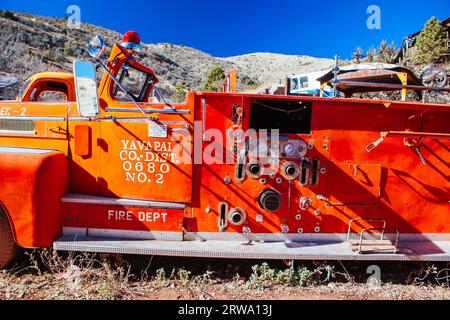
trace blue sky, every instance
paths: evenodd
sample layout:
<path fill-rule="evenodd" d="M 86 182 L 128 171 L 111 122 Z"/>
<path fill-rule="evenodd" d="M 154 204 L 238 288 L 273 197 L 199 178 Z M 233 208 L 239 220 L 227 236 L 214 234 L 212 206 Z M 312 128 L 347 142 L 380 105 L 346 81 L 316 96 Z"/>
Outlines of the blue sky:
<path fill-rule="evenodd" d="M 122 33 L 131 29 L 140 33 L 142 41 L 149 43 L 165 42 L 190 46 L 220 57 L 256 52 L 269 52 L 289 54 L 304 54 L 319 57 L 331 57 L 335 54 L 348 58 L 355 47 L 362 46 L 365 50 L 385 39 L 392 41 L 399 45 L 403 37 L 421 29 L 426 21 L 433 15 L 441 20 L 450 17 L 450 0 L 411 0 L 407 1 L 379 0 L 330 1 L 322 0 L 307 1 L 297 0 L 270 1 L 266 0 L 169 0 L 130 0 L 126 1 L 104 0 L 0 0 L 0 9 L 19 11 L 53 17 L 64 17 L 68 6 L 74 4 L 80 6 L 82 22 L 86 22 L 118 31 Z M 367 29 L 366 22 L 370 14 L 365 12 L 370 5 L 378 5 L 381 11 L 381 28 L 373 30 Z"/>

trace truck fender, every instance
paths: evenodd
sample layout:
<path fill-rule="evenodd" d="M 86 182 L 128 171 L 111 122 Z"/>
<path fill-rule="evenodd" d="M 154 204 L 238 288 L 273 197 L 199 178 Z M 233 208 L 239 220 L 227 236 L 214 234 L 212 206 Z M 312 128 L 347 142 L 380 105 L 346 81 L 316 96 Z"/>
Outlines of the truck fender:
<path fill-rule="evenodd" d="M 50 150 L 22 148 L 0 147 L 0 200 L 8 216 L 16 243 L 22 247 L 28 248 L 49 247 L 61 233 L 60 208 L 60 199 L 68 190 L 68 160 L 62 152 Z"/>

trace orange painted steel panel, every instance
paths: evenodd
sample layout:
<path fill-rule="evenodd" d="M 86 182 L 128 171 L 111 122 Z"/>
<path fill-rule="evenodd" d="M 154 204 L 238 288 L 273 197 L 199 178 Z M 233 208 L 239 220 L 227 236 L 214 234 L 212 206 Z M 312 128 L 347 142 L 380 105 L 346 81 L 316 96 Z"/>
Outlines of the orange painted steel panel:
<path fill-rule="evenodd" d="M 122 120 L 118 115 L 116 121 L 102 121 L 101 126 L 101 134 L 100 138 L 108 148 L 99 150 L 100 154 L 100 174 L 102 181 L 100 188 L 100 195 L 128 198 L 184 202 L 191 202 L 192 182 L 192 165 L 190 161 L 192 154 L 192 128 L 190 122 L 177 115 L 166 115 L 155 122 L 149 121 L 141 117 L 137 117 L 137 122 Z M 184 157 L 188 157 L 188 163 L 183 163 Z M 156 127 L 162 129 L 155 129 L 151 127 Z"/>
<path fill-rule="evenodd" d="M 168 231 L 181 232 L 181 228 L 182 227 L 184 211 L 182 210 L 151 208 L 141 208 L 118 206 L 106 206 L 89 205 L 88 210 L 88 228 L 125 230 L 144 231 Z"/>
<path fill-rule="evenodd" d="M 325 211 L 322 203 L 316 203 L 312 208 L 302 211 L 299 207 L 299 199 L 303 196 L 314 197 L 318 194 L 326 192 L 327 181 L 326 175 L 320 176 L 318 184 L 309 188 L 301 187 L 297 180 L 289 182 L 283 178 L 280 184 L 276 180 L 282 176 L 278 173 L 275 177 L 264 177 L 267 181 L 263 184 L 257 179 L 247 178 L 240 183 L 234 178 L 235 164 L 204 164 L 195 166 L 194 172 L 193 213 L 191 218 L 186 220 L 186 228 L 190 231 L 218 232 L 217 217 L 218 213 L 217 204 L 222 201 L 227 203 L 230 209 L 236 207 L 244 209 L 248 218 L 248 223 L 244 225 L 256 233 L 280 233 L 282 224 L 288 225 L 290 232 L 297 232 L 298 228 L 303 228 L 304 232 L 313 231 L 323 218 L 319 215 L 314 214 L 314 210 Z M 216 97 L 210 95 L 200 96 L 199 100 L 206 98 L 207 103 L 206 112 L 206 129 L 214 128 L 223 132 L 232 126 L 230 116 L 232 112 L 231 108 L 235 104 L 243 104 L 245 117 L 242 125 L 244 129 L 249 128 L 250 102 L 243 96 L 220 95 Z M 262 210 L 258 204 L 258 196 L 266 188 L 274 189 L 282 193 L 282 205 L 279 211 L 272 213 Z M 308 153 L 311 159 L 318 157 L 323 166 L 327 167 L 328 151 L 323 149 L 323 145 L 329 145 L 329 138 L 321 136 L 314 141 L 318 145 Z M 312 142 L 313 136 L 304 134 L 288 134 L 289 139 L 300 139 Z M 227 232 L 242 232 L 244 226 L 234 226 L 228 223 Z M 198 106 L 196 114 L 196 120 L 202 119 L 202 109 Z M 310 219 L 297 219 L 297 215 L 310 216 Z M 231 184 L 224 183 L 224 178 L 231 178 Z M 232 150 L 224 150 L 223 154 L 231 154 Z M 208 207 L 212 207 L 212 213 L 205 212 Z M 207 141 L 202 144 L 204 148 L 211 142 Z M 297 161 L 299 159 L 287 159 Z"/>
<path fill-rule="evenodd" d="M 80 156 L 85 157 L 89 156 L 91 153 L 91 148 L 92 140 L 91 136 L 92 136 L 90 127 L 86 125 L 76 125 L 75 128 L 74 136 L 75 142 L 75 154 Z"/>
<path fill-rule="evenodd" d="M 84 203 L 71 203 L 61 202 L 61 223 L 62 227 L 85 228 L 87 228 L 88 224 L 88 209 L 89 205 Z"/>
<path fill-rule="evenodd" d="M 18 244 L 24 247 L 51 247 L 53 240 L 61 234 L 60 207 L 60 199 L 68 190 L 68 165 L 67 160 L 63 154 L 58 152 L 49 152 L 41 154 L 29 153 L 19 150 L 15 153 L 1 153 L 0 158 L 0 181 L 3 181 L 0 185 L 1 204 L 5 208 L 13 227 L 15 238 Z"/>
<path fill-rule="evenodd" d="M 73 203 L 62 202 L 62 226 L 66 227 L 94 229 L 121 230 L 146 231 L 176 231 L 181 232 L 181 228 L 183 224 L 184 209 L 172 209 L 154 208 L 138 207 L 115 205 L 95 204 Z"/>
<path fill-rule="evenodd" d="M 41 148 L 57 150 L 67 154 L 68 150 L 67 111 L 70 105 L 69 103 L 16 102 L 0 102 L 0 114 L 2 114 L 2 121 L 7 123 L 9 122 L 18 127 L 13 130 L 0 130 L 0 146 L 10 146 L 36 148 Z M 30 128 L 23 128 L 24 125 Z"/>
<path fill-rule="evenodd" d="M 69 169 L 70 183 L 70 191 L 74 193 L 97 195 L 99 194 L 100 187 L 100 183 L 99 179 L 100 175 L 100 150 L 104 149 L 107 150 L 108 145 L 100 136 L 100 123 L 96 121 L 82 121 L 84 120 L 78 113 L 77 106 L 73 104 L 69 108 L 68 127 L 69 135 L 68 148 L 70 155 Z M 89 127 L 91 134 L 91 147 L 90 154 L 87 156 L 78 155 L 75 151 L 76 147 L 75 130 L 77 126 Z"/>
<path fill-rule="evenodd" d="M 295 98 L 293 100 L 314 101 L 311 135 L 300 135 L 296 137 L 313 142 L 315 147 L 307 152 L 320 158 L 326 172 L 320 175 L 319 186 L 302 187 L 297 181 L 277 183 L 269 177 L 263 186 L 258 180 L 246 179 L 240 184 L 233 179 L 235 165 L 196 165 L 194 172 L 194 192 L 193 213 L 190 219 L 186 219 L 187 230 L 217 232 L 217 204 L 221 201 L 227 202 L 229 207 L 239 207 L 244 209 L 249 217 L 246 225 L 253 232 L 281 233 L 281 224 L 288 224 L 289 232 L 322 233 L 344 233 L 350 219 L 357 217 L 387 219 L 388 225 L 398 227 L 402 233 L 450 233 L 450 224 L 448 218 L 450 211 L 448 203 L 450 186 L 449 181 L 448 155 L 449 141 L 424 141 L 422 154 L 431 164 L 423 167 L 417 154 L 405 145 L 401 139 L 387 142 L 372 153 L 366 153 L 365 146 L 375 137 L 379 137 L 381 132 L 387 130 L 407 130 L 407 118 L 415 113 L 416 105 L 411 105 L 412 110 L 405 108 L 388 110 L 380 103 L 341 100 L 337 103 L 333 99 Z M 230 125 L 229 117 L 231 106 L 246 99 L 262 98 L 257 96 L 220 95 L 205 94 L 207 105 L 206 128 L 217 128 L 222 131 Z M 278 213 L 265 212 L 257 205 L 257 195 L 266 187 L 277 189 L 282 193 L 283 206 Z M 309 196 L 313 201 L 312 209 L 297 212 L 299 196 Z M 226 232 L 243 232 L 243 226 L 229 226 Z M 199 105 L 196 110 L 196 119 L 202 120 L 202 112 Z M 330 203 L 316 199 L 322 193 Z M 435 128 L 447 133 L 450 129 L 444 126 Z M 450 123 L 449 113 L 442 113 L 443 117 Z M 263 216 L 262 222 L 256 222 L 258 214 Z M 225 177 L 231 178 L 231 184 L 224 183 Z M 286 200 L 290 194 L 291 200 L 290 207 Z M 208 207 L 213 208 L 211 213 L 205 212 Z M 250 114 L 247 108 L 243 114 Z M 283 100 L 273 96 L 271 99 Z"/>

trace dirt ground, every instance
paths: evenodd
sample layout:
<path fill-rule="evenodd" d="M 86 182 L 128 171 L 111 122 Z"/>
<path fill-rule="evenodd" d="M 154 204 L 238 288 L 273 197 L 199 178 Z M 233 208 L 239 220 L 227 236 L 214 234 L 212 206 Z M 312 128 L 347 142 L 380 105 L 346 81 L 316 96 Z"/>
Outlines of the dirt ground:
<path fill-rule="evenodd" d="M 362 284 L 332 284 L 309 287 L 290 287 L 278 285 L 260 290 L 243 288 L 230 283 L 220 284 L 203 285 L 194 287 L 173 285 L 168 287 L 162 287 L 150 282 L 129 285 L 118 292 L 98 283 L 82 289 L 77 294 L 66 292 L 73 290 L 69 287 L 50 279 L 40 279 L 36 278 L 19 278 L 16 283 L 5 285 L 5 279 L 0 279 L 0 299 L 23 299 L 27 300 L 52 299 L 93 299 L 152 300 L 444 300 L 450 300 L 450 290 L 445 288 L 433 286 L 420 287 L 409 285 L 400 285 L 384 284 L 378 287 Z"/>
<path fill-rule="evenodd" d="M 424 287 L 420 288 L 412 286 L 390 285 L 383 285 L 379 287 L 371 287 L 366 285 L 350 284 L 328 284 L 330 285 L 316 286 L 308 288 L 296 287 L 276 286 L 262 290 L 251 290 L 241 289 L 232 285 L 214 285 L 204 286 L 193 289 L 184 287 L 160 288 L 148 289 L 145 294 L 135 296 L 135 299 L 149 299 L 153 300 L 162 299 L 174 300 L 181 299 L 207 300 L 211 299 L 224 300 L 409 300 L 426 299 L 439 300 L 443 299 L 450 300 L 450 290 L 444 288 L 428 287 Z"/>
<path fill-rule="evenodd" d="M 83 254 L 69 255 L 61 255 L 48 251 L 27 252 L 26 254 L 9 269 L 0 272 L 0 299 L 53 299 L 152 300 L 210 300 L 214 299 L 225 300 L 269 299 L 282 300 L 421 300 L 450 300 L 450 270 L 447 264 L 419 263 L 404 263 L 388 262 L 376 264 L 368 262 L 323 262 L 313 261 L 290 264 L 280 261 L 221 260 L 128 256 L 94 255 Z M 380 271 L 380 281 L 371 281 L 374 267 Z"/>

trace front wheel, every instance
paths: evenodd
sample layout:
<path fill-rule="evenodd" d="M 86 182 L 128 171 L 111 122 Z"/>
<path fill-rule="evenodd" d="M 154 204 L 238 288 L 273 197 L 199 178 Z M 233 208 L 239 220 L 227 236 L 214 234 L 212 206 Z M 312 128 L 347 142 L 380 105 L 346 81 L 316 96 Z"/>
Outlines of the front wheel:
<path fill-rule="evenodd" d="M 14 240 L 13 234 L 8 218 L 0 206 L 0 269 L 7 267 L 13 260 L 16 256 L 19 250 L 19 248 L 16 244 Z"/>

